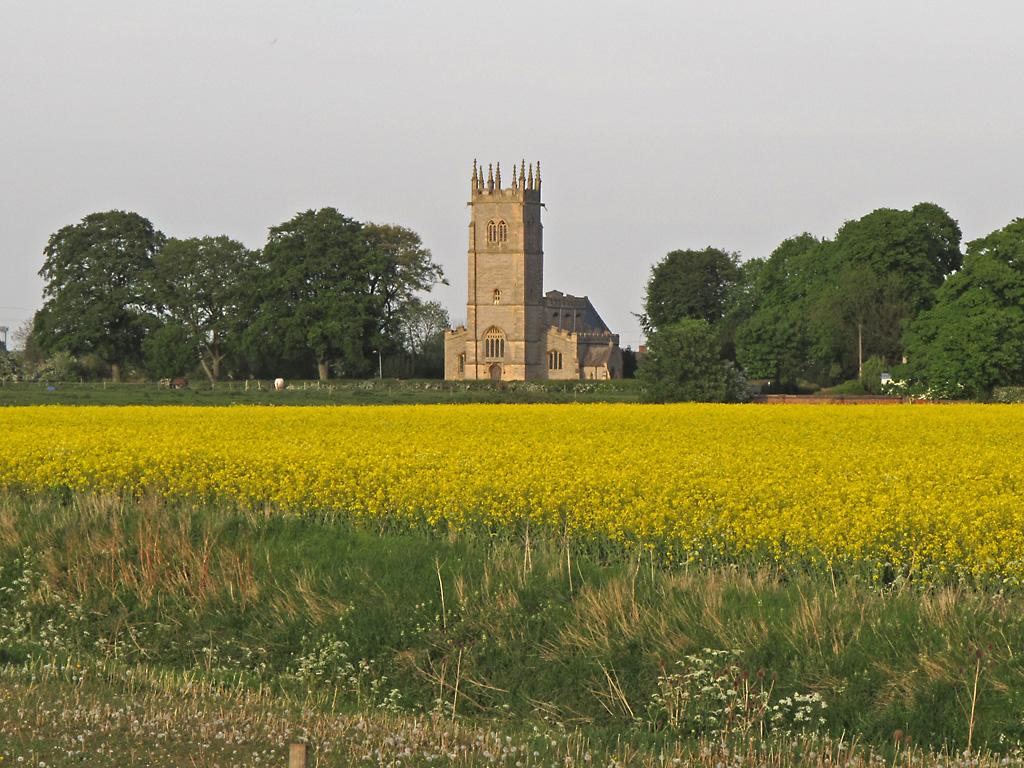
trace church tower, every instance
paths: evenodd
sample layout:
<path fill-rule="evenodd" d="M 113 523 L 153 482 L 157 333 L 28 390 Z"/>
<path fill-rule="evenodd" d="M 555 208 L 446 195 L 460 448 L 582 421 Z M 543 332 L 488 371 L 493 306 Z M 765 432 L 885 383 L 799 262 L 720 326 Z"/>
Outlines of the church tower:
<path fill-rule="evenodd" d="M 511 186 L 503 188 L 500 164 L 488 166 L 486 171 L 474 161 L 471 179 L 471 218 L 469 226 L 467 317 L 464 349 L 458 362 L 464 379 L 517 380 L 541 378 L 547 373 L 544 364 L 546 331 L 544 306 L 540 163 L 512 165 Z"/>
<path fill-rule="evenodd" d="M 510 187 L 503 187 L 501 165 L 478 166 L 474 160 L 470 182 L 467 310 L 466 323 L 445 332 L 445 380 L 540 380 L 609 379 L 621 377 L 623 368 L 618 336 L 607 327 L 588 297 L 543 290 L 543 243 L 540 163 L 512 165 Z"/>

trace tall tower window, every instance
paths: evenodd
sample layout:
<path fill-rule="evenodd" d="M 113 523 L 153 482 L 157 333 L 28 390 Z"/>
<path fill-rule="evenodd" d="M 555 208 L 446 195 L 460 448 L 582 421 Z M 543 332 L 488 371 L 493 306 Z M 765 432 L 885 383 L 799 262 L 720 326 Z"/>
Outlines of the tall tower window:
<path fill-rule="evenodd" d="M 466 354 L 464 353 L 460 353 L 457 358 L 458 374 L 464 374 L 465 370 Z"/>
<path fill-rule="evenodd" d="M 486 331 L 483 337 L 484 347 L 484 355 L 485 359 L 503 359 L 505 351 L 505 335 L 500 329 L 493 327 Z"/>
<path fill-rule="evenodd" d="M 492 300 L 493 304 L 497 305 L 501 303 L 501 290 L 497 288 L 494 288 Z"/>
<path fill-rule="evenodd" d="M 508 224 L 503 220 L 498 221 L 492 220 L 487 223 L 487 241 L 492 244 L 497 243 L 505 243 L 508 239 Z"/>
<path fill-rule="evenodd" d="M 562 370 L 563 366 L 563 356 L 561 352 L 552 350 L 548 352 L 548 370 Z"/>

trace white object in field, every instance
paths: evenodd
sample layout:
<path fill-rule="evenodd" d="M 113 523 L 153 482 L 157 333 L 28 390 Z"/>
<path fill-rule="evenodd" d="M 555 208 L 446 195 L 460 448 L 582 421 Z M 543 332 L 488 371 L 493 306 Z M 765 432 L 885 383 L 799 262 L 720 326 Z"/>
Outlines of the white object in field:
<path fill-rule="evenodd" d="M 283 391 L 285 386 L 285 380 L 282 378 L 276 378 L 274 381 L 274 386 L 276 391 Z"/>

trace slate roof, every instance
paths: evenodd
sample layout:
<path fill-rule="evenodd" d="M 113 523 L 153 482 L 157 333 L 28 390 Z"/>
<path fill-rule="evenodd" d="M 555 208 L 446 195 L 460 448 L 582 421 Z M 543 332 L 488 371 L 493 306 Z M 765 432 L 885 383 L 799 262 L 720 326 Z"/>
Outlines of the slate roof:
<path fill-rule="evenodd" d="M 587 297 L 579 297 L 552 290 L 545 294 L 545 306 L 547 313 L 548 323 L 563 330 L 579 333 L 589 332 L 610 334 L 611 332 Z"/>

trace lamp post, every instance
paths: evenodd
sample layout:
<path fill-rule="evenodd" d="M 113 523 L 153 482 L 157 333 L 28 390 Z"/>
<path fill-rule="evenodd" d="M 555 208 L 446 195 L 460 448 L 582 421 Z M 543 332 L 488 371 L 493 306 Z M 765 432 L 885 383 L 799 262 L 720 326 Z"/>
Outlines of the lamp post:
<path fill-rule="evenodd" d="M 378 357 L 378 378 L 382 380 L 382 358 L 380 350 L 372 350 Z"/>

